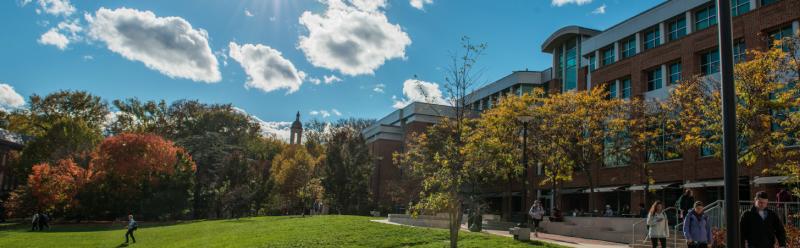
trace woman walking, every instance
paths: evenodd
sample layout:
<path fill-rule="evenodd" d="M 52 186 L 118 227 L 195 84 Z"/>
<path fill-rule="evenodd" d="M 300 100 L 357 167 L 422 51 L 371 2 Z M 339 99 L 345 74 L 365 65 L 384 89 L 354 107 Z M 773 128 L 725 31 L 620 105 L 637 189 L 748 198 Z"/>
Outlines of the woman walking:
<path fill-rule="evenodd" d="M 669 236 L 669 230 L 668 225 L 667 218 L 663 210 L 664 209 L 663 204 L 659 201 L 655 201 L 651 207 L 647 216 L 648 236 L 650 238 L 651 242 L 653 248 L 657 248 L 659 241 L 662 248 L 666 248 L 666 241 Z"/>
<path fill-rule="evenodd" d="M 704 212 L 704 204 L 700 201 L 694 202 L 694 208 L 685 215 L 684 222 L 683 232 L 688 244 L 688 248 L 704 248 L 711 247 L 713 243 L 710 223 L 707 216 Z"/>
<path fill-rule="evenodd" d="M 533 221 L 534 227 L 533 232 L 534 230 L 534 237 L 538 237 L 538 231 L 540 222 L 542 221 L 545 214 L 544 208 L 542 206 L 540 201 L 536 200 L 533 205 L 529 210 L 529 214 Z"/>

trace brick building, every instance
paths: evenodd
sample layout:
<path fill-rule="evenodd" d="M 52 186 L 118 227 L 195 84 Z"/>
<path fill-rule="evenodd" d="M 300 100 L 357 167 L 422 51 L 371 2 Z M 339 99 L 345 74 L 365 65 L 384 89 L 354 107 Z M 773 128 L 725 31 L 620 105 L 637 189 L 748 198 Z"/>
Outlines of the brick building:
<path fill-rule="evenodd" d="M 468 100 L 470 108 L 478 112 L 490 108 L 500 95 L 511 92 L 520 94 L 531 87 L 543 87 L 550 92 L 578 90 L 601 86 L 608 87 L 613 97 L 625 98 L 638 97 L 649 99 L 663 99 L 680 79 L 695 76 L 718 77 L 719 55 L 717 51 L 716 10 L 713 0 L 668 0 L 602 31 L 572 25 L 558 30 L 549 36 L 541 46 L 541 51 L 553 55 L 552 68 L 537 72 L 517 72 L 475 91 Z M 695 151 L 677 151 L 678 157 L 663 150 L 676 149 L 668 133 L 662 139 L 660 148 L 632 158 L 646 159 L 655 180 L 653 196 L 666 202 L 668 206 L 674 203 L 683 189 L 692 189 L 697 200 L 709 202 L 722 198 L 723 163 L 702 149 Z M 732 0 L 734 55 L 736 60 L 746 59 L 745 49 L 766 49 L 772 40 L 800 32 L 800 0 Z M 402 150 L 404 141 L 410 132 L 419 132 L 442 116 L 445 111 L 425 111 L 429 104 L 415 103 L 394 112 L 363 132 L 372 151 L 378 156 L 372 181 L 374 196 L 382 202 L 400 205 L 404 203 L 386 197 L 384 183 L 402 177 L 402 172 L 391 162 L 391 153 Z M 628 164 L 604 165 L 593 166 L 596 185 L 594 206 L 610 205 L 619 213 L 628 205 L 632 212 L 638 211 L 638 204 L 642 202 L 645 179 L 641 167 Z M 551 206 L 557 205 L 567 211 L 577 210 L 589 211 L 586 175 L 577 172 L 573 181 L 562 187 L 560 203 L 552 203 L 552 189 L 532 183 L 528 199 L 540 198 Z M 761 174 L 769 164 L 760 164 L 751 168 L 740 168 L 740 192 L 742 199 L 748 199 L 753 192 L 765 189 L 773 195 L 784 178 Z M 510 196 L 501 194 L 500 204 L 494 195 L 486 195 L 492 208 L 503 213 L 518 212 L 530 203 L 522 204 L 520 184 L 512 184 Z M 529 181 L 536 182 L 542 181 L 541 168 L 529 168 Z"/>

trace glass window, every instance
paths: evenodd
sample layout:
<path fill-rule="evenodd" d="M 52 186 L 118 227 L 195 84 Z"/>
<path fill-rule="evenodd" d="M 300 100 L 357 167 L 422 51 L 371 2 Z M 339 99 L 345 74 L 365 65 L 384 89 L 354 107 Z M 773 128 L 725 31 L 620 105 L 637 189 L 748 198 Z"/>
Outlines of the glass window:
<path fill-rule="evenodd" d="M 609 96 L 607 97 L 610 99 L 616 98 L 618 95 L 617 85 L 616 82 L 610 82 L 608 85 Z"/>
<path fill-rule="evenodd" d="M 660 30 L 658 26 L 655 26 L 645 32 L 645 37 L 644 48 L 646 49 L 650 49 L 654 48 L 659 45 L 660 45 Z"/>
<path fill-rule="evenodd" d="M 768 44 L 771 49 L 774 45 L 774 42 L 792 36 L 792 29 L 791 25 L 786 25 L 774 30 L 773 31 L 768 33 L 770 43 Z M 788 51 L 788 46 L 782 46 L 783 51 Z"/>
<path fill-rule="evenodd" d="M 662 88 L 662 71 L 660 67 L 659 67 L 655 69 L 647 72 L 647 91 L 651 91 L 656 90 Z"/>
<path fill-rule="evenodd" d="M 764 6 L 772 4 L 778 1 L 779 0 L 761 0 L 761 5 Z"/>
<path fill-rule="evenodd" d="M 669 22 L 669 39 L 670 41 L 679 39 L 680 38 L 686 35 L 686 21 L 685 17 L 682 17 Z"/>
<path fill-rule="evenodd" d="M 746 60 L 746 48 L 744 40 L 740 39 L 735 42 L 733 48 L 733 53 L 734 63 L 737 63 L 742 62 Z"/>
<path fill-rule="evenodd" d="M 630 37 L 630 38 L 623 40 L 621 43 L 622 48 L 621 55 L 622 58 L 626 58 L 634 56 L 636 53 L 636 41 L 635 37 Z"/>
<path fill-rule="evenodd" d="M 681 64 L 680 62 L 676 62 L 669 65 L 669 85 L 677 84 L 681 79 Z"/>
<path fill-rule="evenodd" d="M 731 0 L 731 5 L 732 11 L 731 13 L 733 17 L 749 12 L 750 10 L 750 0 Z"/>
<path fill-rule="evenodd" d="M 682 157 L 681 153 L 678 147 L 680 140 L 680 136 L 672 130 L 667 130 L 666 124 L 662 124 L 656 127 L 650 127 L 652 128 L 656 128 L 657 134 L 649 143 L 646 156 L 648 162 L 655 162 L 679 159 Z"/>
<path fill-rule="evenodd" d="M 621 94 L 621 98 L 625 99 L 629 99 L 631 95 L 631 80 L 629 79 L 625 79 L 621 81 L 621 89 L 622 87 Z"/>
<path fill-rule="evenodd" d="M 711 5 L 700 9 L 695 12 L 695 30 L 699 31 L 709 27 L 716 24 L 716 10 L 714 5 Z"/>
<path fill-rule="evenodd" d="M 588 58 L 589 62 L 589 71 L 593 71 L 597 68 L 596 65 L 596 59 L 594 55 L 590 55 Z"/>
<path fill-rule="evenodd" d="M 714 73 L 719 72 L 719 53 L 717 49 L 701 54 L 701 73 L 704 75 L 709 75 Z"/>
<path fill-rule="evenodd" d="M 567 42 L 566 46 L 565 57 L 565 62 L 564 67 L 565 71 L 564 86 L 564 90 L 566 91 L 574 89 L 577 87 L 577 51 L 576 40 L 574 39 Z"/>
<path fill-rule="evenodd" d="M 631 138 L 629 134 L 624 132 L 613 137 L 606 137 L 604 140 L 604 161 L 603 165 L 606 167 L 616 167 L 627 166 L 630 162 L 629 147 L 630 149 L 630 140 Z"/>
<path fill-rule="evenodd" d="M 612 47 L 607 48 L 602 51 L 603 55 L 603 65 L 608 65 L 614 63 L 615 57 L 615 53 L 613 45 Z"/>

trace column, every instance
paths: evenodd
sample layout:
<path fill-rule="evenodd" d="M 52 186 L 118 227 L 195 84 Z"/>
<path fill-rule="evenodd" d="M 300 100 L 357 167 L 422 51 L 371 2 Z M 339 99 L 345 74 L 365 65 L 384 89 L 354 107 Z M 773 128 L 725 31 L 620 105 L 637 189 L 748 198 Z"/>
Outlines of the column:
<path fill-rule="evenodd" d="M 594 50 L 594 56 L 596 69 L 600 67 L 601 66 L 600 61 L 601 61 L 600 56 L 600 50 L 596 50 L 595 52 Z"/>
<path fill-rule="evenodd" d="M 614 42 L 614 55 L 615 53 L 614 62 L 615 62 L 619 61 L 621 53 L 620 52 L 619 45 L 619 41 L 615 41 L 617 42 Z"/>
<path fill-rule="evenodd" d="M 616 84 L 617 90 L 617 95 L 612 97 L 618 98 L 622 96 L 622 88 L 621 81 L 618 79 L 614 81 L 615 86 Z"/>
<path fill-rule="evenodd" d="M 756 9 L 757 7 L 757 5 L 759 1 L 755 0 L 749 0 L 750 10 L 751 11 Z"/>
<path fill-rule="evenodd" d="M 690 10 L 685 13 L 686 27 L 686 31 L 687 35 L 693 32 L 693 23 L 694 23 L 692 11 Z"/>
<path fill-rule="evenodd" d="M 636 42 L 635 50 L 636 48 L 635 54 L 641 53 L 643 49 L 642 39 L 641 37 L 642 33 L 641 32 L 637 32 L 636 34 L 635 32 L 635 44 Z"/>
<path fill-rule="evenodd" d="M 558 49 L 554 49 L 552 52 L 553 58 L 553 66 L 551 70 L 551 78 L 557 78 L 561 75 L 555 75 L 558 66 L 561 66 L 557 63 L 558 61 Z"/>
<path fill-rule="evenodd" d="M 659 43 L 661 44 L 665 44 L 666 42 L 667 31 L 666 30 L 666 26 L 665 22 L 661 22 L 660 24 L 659 22 L 659 34 L 660 32 Z"/>
<path fill-rule="evenodd" d="M 668 81 L 667 77 L 668 73 L 667 70 L 667 66 L 666 64 L 662 64 L 661 67 L 662 83 L 662 87 L 666 87 Z"/>

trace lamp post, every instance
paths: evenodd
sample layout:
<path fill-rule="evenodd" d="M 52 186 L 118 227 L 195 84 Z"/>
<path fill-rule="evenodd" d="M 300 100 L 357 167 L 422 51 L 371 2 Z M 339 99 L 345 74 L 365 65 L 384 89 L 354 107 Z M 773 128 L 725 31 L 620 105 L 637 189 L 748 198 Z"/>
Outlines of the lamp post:
<path fill-rule="evenodd" d="M 738 175 L 737 166 L 736 121 L 735 88 L 733 75 L 732 34 L 731 9 L 729 0 L 716 0 L 718 23 L 718 39 L 720 59 L 721 88 L 723 129 L 723 149 L 725 208 L 726 224 L 727 228 L 726 233 L 726 244 L 730 247 L 737 248 L 740 246 L 739 237 L 739 223 L 738 219 L 739 215 Z"/>
<path fill-rule="evenodd" d="M 528 125 L 532 121 L 533 117 L 528 115 L 522 115 L 517 117 L 517 120 L 522 123 L 523 129 L 522 152 L 522 163 L 524 167 L 523 172 L 523 190 L 522 203 L 523 205 L 522 210 L 525 211 L 528 207 L 527 199 L 528 193 L 528 164 L 527 147 Z M 521 226 L 526 228 L 528 224 L 528 215 L 526 211 L 524 215 L 524 220 Z"/>

